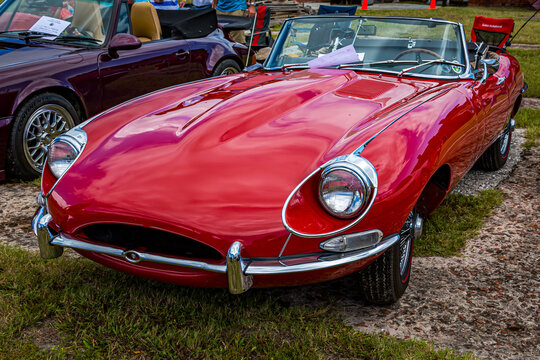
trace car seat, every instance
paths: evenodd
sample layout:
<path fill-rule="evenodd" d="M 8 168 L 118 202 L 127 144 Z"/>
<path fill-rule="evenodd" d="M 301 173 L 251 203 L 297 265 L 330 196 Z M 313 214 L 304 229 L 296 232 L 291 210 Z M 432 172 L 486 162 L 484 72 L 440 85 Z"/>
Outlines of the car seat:
<path fill-rule="evenodd" d="M 139 38 L 141 42 L 144 42 L 156 40 L 160 40 L 162 32 L 158 16 L 155 7 L 150 2 L 144 1 L 146 2 L 134 3 L 131 9 L 131 18 L 133 33 L 133 35 Z"/>
<path fill-rule="evenodd" d="M 79 29 L 90 34 L 95 40 L 103 41 L 105 37 L 103 30 L 103 22 L 98 2 L 90 2 L 77 0 L 79 1 L 75 1 L 74 13 L 71 26 Z"/>

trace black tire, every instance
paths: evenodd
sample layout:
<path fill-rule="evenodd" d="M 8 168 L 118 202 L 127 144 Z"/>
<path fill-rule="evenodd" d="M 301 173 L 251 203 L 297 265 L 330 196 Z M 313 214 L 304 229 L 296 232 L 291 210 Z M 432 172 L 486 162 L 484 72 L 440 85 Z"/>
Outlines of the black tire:
<path fill-rule="evenodd" d="M 400 240 L 390 248 L 373 263 L 366 268 L 359 272 L 360 282 L 363 297 L 366 302 L 378 305 L 388 305 L 397 301 L 404 293 L 409 283 L 414 240 L 414 224 L 418 216 L 411 212 L 400 232 Z"/>
<path fill-rule="evenodd" d="M 212 76 L 216 76 L 227 75 L 233 74 L 241 72 L 241 68 L 239 64 L 234 60 L 230 59 L 225 59 L 216 65 L 212 73 Z"/>
<path fill-rule="evenodd" d="M 81 122 L 81 115 L 77 108 L 62 96 L 54 93 L 44 93 L 31 98 L 22 105 L 15 115 L 9 139 L 7 153 L 7 168 L 10 177 L 25 180 L 31 180 L 40 176 L 48 145 L 55 137 Z"/>
<path fill-rule="evenodd" d="M 507 124 L 502 134 L 498 138 L 482 155 L 477 162 L 476 165 L 478 168 L 489 171 L 493 171 L 498 170 L 504 166 L 507 161 L 510 150 L 511 145 L 512 133 L 512 128 L 511 123 L 512 119 L 510 119 Z"/>

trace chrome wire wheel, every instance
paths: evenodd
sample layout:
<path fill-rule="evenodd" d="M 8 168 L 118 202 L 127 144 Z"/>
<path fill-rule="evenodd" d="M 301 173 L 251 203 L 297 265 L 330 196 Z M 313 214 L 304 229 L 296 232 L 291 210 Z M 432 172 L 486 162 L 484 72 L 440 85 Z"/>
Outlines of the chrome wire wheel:
<path fill-rule="evenodd" d="M 406 221 L 400 232 L 400 274 L 402 281 L 408 278 L 410 261 L 410 255 L 414 238 L 414 223 L 415 215 L 412 211 L 408 216 Z"/>
<path fill-rule="evenodd" d="M 226 75 L 235 74 L 239 72 L 238 69 L 232 66 L 230 66 L 225 68 L 224 68 L 220 74 L 221 75 Z"/>
<path fill-rule="evenodd" d="M 74 120 L 68 110 L 61 106 L 56 104 L 46 104 L 35 110 L 30 116 L 25 126 L 23 134 L 23 149 L 26 159 L 30 165 L 35 171 L 40 172 L 43 168 L 48 146 L 54 138 L 75 126 Z"/>
<path fill-rule="evenodd" d="M 505 156 L 507 155 L 510 139 L 510 132 L 509 125 L 508 125 L 503 134 L 501 138 L 500 151 L 501 156 Z"/>

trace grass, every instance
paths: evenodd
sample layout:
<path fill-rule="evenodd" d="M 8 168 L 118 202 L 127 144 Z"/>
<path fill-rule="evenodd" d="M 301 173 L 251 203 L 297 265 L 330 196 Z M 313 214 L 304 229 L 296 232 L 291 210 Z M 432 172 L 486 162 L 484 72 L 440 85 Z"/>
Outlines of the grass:
<path fill-rule="evenodd" d="M 524 74 L 525 80 L 529 86 L 528 90 L 524 94 L 525 97 L 533 97 L 537 98 L 540 97 L 540 61 L 537 60 L 540 59 L 540 50 L 536 50 L 516 49 L 510 48 L 509 53 L 513 55 L 519 62 L 522 68 Z"/>
<path fill-rule="evenodd" d="M 523 146 L 526 148 L 530 148 L 534 146 L 538 146 L 538 141 L 540 138 L 540 109 L 521 108 L 518 112 L 516 118 L 516 126 L 526 129 L 526 140 Z"/>
<path fill-rule="evenodd" d="M 333 300 L 319 306 L 292 306 L 283 302 L 267 291 L 253 289 L 241 296 L 230 295 L 224 290 L 182 288 L 137 278 L 110 270 L 86 260 L 63 258 L 44 262 L 37 254 L 0 244 L 0 359 L 112 358 L 117 359 L 173 358 L 178 359 L 218 358 L 223 359 L 309 359 L 332 358 L 383 359 L 463 359 L 471 356 L 458 356 L 447 350 L 434 350 L 433 345 L 420 341 L 400 340 L 382 335 L 370 335 L 348 328 L 339 317 L 328 310 Z M 36 345 L 46 341 L 52 346 L 41 349 Z"/>
<path fill-rule="evenodd" d="M 450 194 L 439 208 L 426 219 L 424 226 L 424 233 L 415 243 L 414 256 L 442 256 L 446 257 L 459 255 L 460 251 L 466 244 L 467 239 L 473 237 L 478 229 L 482 227 L 485 218 L 491 215 L 494 207 L 500 205 L 504 194 L 499 190 L 485 190 L 476 196 L 471 196 L 459 194 Z"/>
<path fill-rule="evenodd" d="M 469 6 L 467 7 L 439 7 L 436 9 L 416 9 L 406 10 L 402 9 L 388 10 L 374 10 L 364 11 L 358 10 L 356 15 L 377 16 L 401 16 L 424 17 L 443 18 L 450 21 L 459 22 L 463 24 L 467 35 L 470 36 L 471 31 L 475 16 L 479 15 L 487 17 L 502 18 L 513 18 L 515 21 L 515 30 L 516 32 L 534 12 L 533 8 L 490 8 Z M 538 14 L 522 29 L 515 41 L 516 43 L 533 44 L 540 44 L 540 17 Z"/>

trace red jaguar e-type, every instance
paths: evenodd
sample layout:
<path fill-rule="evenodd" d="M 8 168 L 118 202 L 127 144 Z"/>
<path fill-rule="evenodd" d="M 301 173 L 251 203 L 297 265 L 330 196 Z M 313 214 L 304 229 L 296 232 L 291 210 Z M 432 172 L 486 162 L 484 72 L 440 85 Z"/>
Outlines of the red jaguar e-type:
<path fill-rule="evenodd" d="M 42 178 L 41 206 L 32 223 L 44 258 L 60 257 L 64 247 L 72 248 L 84 256 L 120 271 L 180 285 L 206 287 L 228 287 L 232 293 L 240 293 L 252 287 L 286 286 L 320 282 L 360 271 L 358 286 L 368 301 L 384 305 L 398 300 L 409 283 L 414 239 L 422 233 L 422 219 L 435 209 L 460 178 L 476 163 L 489 170 L 503 167 L 509 150 L 514 116 L 520 105 L 524 81 L 518 62 L 503 49 L 480 43 L 467 43 L 462 24 L 436 19 L 324 16 L 295 18 L 286 21 L 263 69 L 168 88 L 117 106 L 58 137 L 50 147 Z"/>

